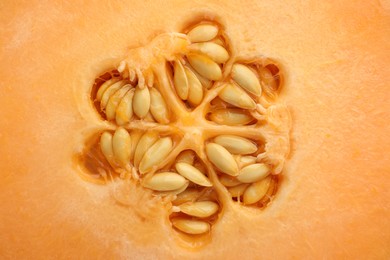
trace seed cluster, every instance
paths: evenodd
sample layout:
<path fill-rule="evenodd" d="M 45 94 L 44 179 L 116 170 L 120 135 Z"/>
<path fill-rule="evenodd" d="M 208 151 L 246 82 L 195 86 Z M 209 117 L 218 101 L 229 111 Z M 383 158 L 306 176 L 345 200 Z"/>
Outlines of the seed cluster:
<path fill-rule="evenodd" d="M 117 78 L 112 78 L 103 83 L 98 90 L 96 94 L 96 101 L 100 103 L 100 111 L 105 114 L 107 120 L 116 122 L 117 125 L 125 125 L 135 118 L 139 119 L 143 119 L 147 121 L 157 122 L 161 124 L 167 124 L 169 121 L 169 113 L 167 105 L 157 88 L 153 87 L 148 87 L 134 86 L 134 82 L 127 78 L 125 79 L 119 77 Z"/>
<path fill-rule="evenodd" d="M 176 230 L 190 236 L 210 233 L 212 225 L 216 222 L 224 204 L 234 201 L 246 206 L 263 207 L 270 203 L 277 190 L 278 174 L 282 171 L 289 149 L 289 114 L 287 109 L 278 103 L 278 93 L 283 82 L 282 74 L 277 63 L 265 58 L 250 58 L 238 61 L 230 50 L 230 42 L 221 25 L 211 21 L 203 21 L 187 28 L 182 34 L 163 34 L 146 46 L 132 51 L 119 65 L 116 69 L 96 79 L 92 92 L 92 100 L 101 117 L 109 122 L 112 128 L 102 131 L 94 144 L 86 148 L 85 165 L 104 176 L 116 175 L 124 179 L 132 179 L 147 189 L 152 190 L 156 196 L 170 196 L 172 205 L 170 220 Z"/>
<path fill-rule="evenodd" d="M 173 81 L 177 95 L 184 101 L 188 101 L 190 106 L 197 106 L 202 102 L 204 94 L 204 89 L 208 89 L 212 87 L 214 81 L 221 80 L 222 78 L 222 66 L 229 60 L 229 54 L 226 48 L 224 39 L 222 35 L 220 35 L 220 31 L 217 25 L 209 23 L 203 23 L 197 25 L 191 29 L 187 34 L 191 43 L 188 47 L 188 52 L 184 56 L 177 59 L 172 63 L 173 69 Z"/>

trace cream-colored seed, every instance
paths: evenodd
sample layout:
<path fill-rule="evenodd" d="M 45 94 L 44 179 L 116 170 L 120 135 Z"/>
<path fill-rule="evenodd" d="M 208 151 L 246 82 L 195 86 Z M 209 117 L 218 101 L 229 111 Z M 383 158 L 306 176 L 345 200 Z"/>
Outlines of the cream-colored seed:
<path fill-rule="evenodd" d="M 162 124 L 167 124 L 169 121 L 169 115 L 168 108 L 166 104 L 166 103 L 158 90 L 154 88 L 151 88 L 150 90 L 151 102 L 150 111 L 153 116 L 156 120 L 158 122 Z"/>
<path fill-rule="evenodd" d="M 160 139 L 149 148 L 143 157 L 139 165 L 139 171 L 142 175 L 143 174 L 152 169 L 152 167 L 157 166 L 165 159 L 172 150 L 173 144 L 172 139 L 169 137 L 165 137 Z"/>
<path fill-rule="evenodd" d="M 257 163 L 255 164 L 249 165 L 241 169 L 240 173 L 237 177 L 238 180 L 244 183 L 251 183 L 256 182 L 263 179 L 268 176 L 270 172 L 270 168 L 265 164 L 261 163 Z"/>
<path fill-rule="evenodd" d="M 131 138 L 131 147 L 130 160 L 133 161 L 135 154 L 136 149 L 138 145 L 138 143 L 143 135 L 141 131 L 140 131 L 135 130 L 130 133 Z"/>
<path fill-rule="evenodd" d="M 210 161 L 222 172 L 232 176 L 237 176 L 238 174 L 238 166 L 232 155 L 222 146 L 218 144 L 214 143 L 208 143 L 206 146 L 206 153 Z"/>
<path fill-rule="evenodd" d="M 192 68 L 190 64 L 186 64 L 186 69 L 187 67 L 190 71 L 191 70 L 201 83 L 202 87 L 206 88 L 207 89 L 211 88 L 213 84 L 213 82 L 211 80 L 207 79 L 199 74 L 196 70 Z"/>
<path fill-rule="evenodd" d="M 111 133 L 107 132 L 105 132 L 101 135 L 100 142 L 100 147 L 103 154 L 109 163 L 113 166 L 115 165 L 115 160 L 112 142 L 113 144 L 112 138 L 113 138 Z"/>
<path fill-rule="evenodd" d="M 277 188 L 276 186 L 276 182 L 274 178 L 271 178 L 270 184 L 267 192 L 259 202 L 260 203 L 262 203 L 264 205 L 271 201 L 271 199 L 275 193 Z"/>
<path fill-rule="evenodd" d="M 176 159 L 176 162 L 183 162 L 188 164 L 193 165 L 195 158 L 195 152 L 191 150 L 188 150 L 181 152 Z"/>
<path fill-rule="evenodd" d="M 200 201 L 198 202 L 188 202 L 180 205 L 180 211 L 190 216 L 202 218 L 206 218 L 211 216 L 215 214 L 218 210 L 220 206 L 216 203 L 212 201 Z"/>
<path fill-rule="evenodd" d="M 120 80 L 121 79 L 116 78 L 112 78 L 104 82 L 99 88 L 96 95 L 96 99 L 97 101 L 101 101 L 103 95 L 106 90 L 112 85 Z"/>
<path fill-rule="evenodd" d="M 150 107 L 150 94 L 148 86 L 141 89 L 139 86 L 137 86 L 134 94 L 133 101 L 133 108 L 134 112 L 139 118 L 143 118 L 148 114 Z"/>
<path fill-rule="evenodd" d="M 232 77 L 238 84 L 240 86 L 247 91 L 257 96 L 261 96 L 261 88 L 259 80 L 255 73 L 248 67 L 244 65 L 240 64 L 234 64 L 232 68 Z"/>
<path fill-rule="evenodd" d="M 189 234 L 197 235 L 198 234 L 202 234 L 206 233 L 210 231 L 210 225 L 208 222 L 199 220 L 192 220 L 184 218 L 172 218 L 171 221 L 174 227 L 183 232 Z"/>
<path fill-rule="evenodd" d="M 163 196 L 176 195 L 177 195 L 184 192 L 188 187 L 189 185 L 189 181 L 185 181 L 187 182 L 181 187 L 177 189 L 169 191 L 161 191 L 156 194 Z M 177 212 L 179 212 L 178 210 Z"/>
<path fill-rule="evenodd" d="M 252 164 L 256 163 L 257 159 L 257 157 L 253 156 L 241 156 L 239 160 L 240 167 L 244 167 L 249 165 Z"/>
<path fill-rule="evenodd" d="M 107 104 L 110 97 L 121 88 L 126 84 L 126 82 L 122 80 L 123 81 L 119 81 L 113 84 L 106 89 L 103 94 L 100 103 L 100 107 L 102 111 L 106 109 Z"/>
<path fill-rule="evenodd" d="M 256 108 L 256 104 L 252 98 L 241 88 L 233 84 L 228 83 L 225 86 L 219 94 L 219 97 L 226 102 L 240 108 L 249 109 L 254 109 Z"/>
<path fill-rule="evenodd" d="M 125 95 L 120 102 L 116 110 L 116 123 L 119 125 L 124 125 L 130 122 L 131 119 L 133 115 L 133 110 L 132 106 L 133 98 L 135 90 L 134 88 L 131 88 Z"/>
<path fill-rule="evenodd" d="M 177 195 L 176 199 L 172 202 L 175 205 L 180 205 L 187 202 L 194 202 L 199 197 L 200 193 L 198 189 L 196 188 L 188 188 L 183 192 Z"/>
<path fill-rule="evenodd" d="M 208 57 L 204 55 L 196 53 L 189 53 L 187 56 L 189 62 L 194 69 L 202 76 L 210 80 L 220 80 L 222 77 L 222 71 L 218 64 Z"/>
<path fill-rule="evenodd" d="M 254 119 L 253 117 L 244 111 L 240 109 L 220 109 L 213 111 L 210 115 L 210 119 L 216 123 L 223 125 L 228 125 L 232 126 L 237 125 L 245 125 L 253 121 Z"/>
<path fill-rule="evenodd" d="M 201 24 L 203 25 L 199 25 L 190 30 L 187 35 L 190 41 L 193 42 L 202 42 L 209 41 L 216 37 L 219 31 L 217 26 L 209 24 Z"/>
<path fill-rule="evenodd" d="M 241 197 L 244 193 L 247 188 L 248 188 L 249 184 L 242 184 L 232 187 L 231 186 L 228 190 L 232 197 L 236 197 L 234 198 Z"/>
<path fill-rule="evenodd" d="M 127 130 L 121 127 L 115 131 L 112 141 L 113 143 L 113 151 L 115 158 L 115 160 L 123 167 L 127 167 L 125 166 L 129 165 L 131 152 L 131 137 Z"/>
<path fill-rule="evenodd" d="M 230 153 L 237 154 L 249 154 L 253 153 L 257 151 L 257 146 L 250 140 L 239 136 L 231 135 L 221 135 L 214 138 L 214 142 L 226 148 Z"/>
<path fill-rule="evenodd" d="M 229 176 L 224 174 L 220 176 L 219 180 L 221 183 L 222 184 L 226 187 L 231 187 L 236 186 L 242 183 L 239 181 L 234 177 Z"/>
<path fill-rule="evenodd" d="M 174 79 L 174 85 L 177 93 L 179 97 L 183 100 L 187 100 L 189 91 L 189 86 L 187 77 L 183 66 L 180 61 L 175 61 L 174 64 L 174 76 L 173 81 Z"/>
<path fill-rule="evenodd" d="M 202 53 L 202 54 L 206 55 L 214 61 L 219 64 L 224 63 L 229 59 L 229 55 L 226 49 L 220 45 L 217 44 L 212 42 L 207 42 L 203 43 L 196 43 L 192 44 L 189 46 L 190 50 L 191 50 Z"/>
<path fill-rule="evenodd" d="M 270 186 L 271 181 L 271 177 L 269 176 L 264 179 L 254 183 L 249 186 L 245 191 L 243 195 L 243 201 L 245 205 L 253 204 L 257 202 L 265 196 Z"/>
<path fill-rule="evenodd" d="M 159 137 L 157 132 L 155 132 L 149 131 L 151 132 L 146 132 L 140 139 L 137 145 L 134 156 L 134 165 L 138 167 L 138 166 L 146 152 L 158 139 Z"/>
<path fill-rule="evenodd" d="M 185 68 L 185 72 L 187 77 L 189 86 L 188 101 L 193 105 L 199 105 L 201 102 L 203 98 L 203 88 L 201 83 L 194 73 L 189 69 L 187 68 Z"/>
<path fill-rule="evenodd" d="M 152 176 L 148 176 L 142 181 L 142 185 L 147 188 L 157 191 L 171 191 L 179 189 L 186 184 L 186 182 L 185 178 L 176 173 L 172 172 L 160 172 L 162 173 L 157 173 Z"/>
<path fill-rule="evenodd" d="M 208 178 L 203 173 L 193 166 L 187 163 L 183 162 L 178 162 L 180 163 L 176 163 L 175 167 L 179 174 L 186 178 L 192 182 L 201 186 L 210 187 L 212 186 L 212 184 Z"/>
<path fill-rule="evenodd" d="M 119 104 L 127 92 L 130 90 L 131 86 L 130 84 L 127 84 L 114 93 L 109 99 L 106 108 L 106 114 L 107 120 L 114 120 L 116 116 L 116 111 L 118 107 Z"/>

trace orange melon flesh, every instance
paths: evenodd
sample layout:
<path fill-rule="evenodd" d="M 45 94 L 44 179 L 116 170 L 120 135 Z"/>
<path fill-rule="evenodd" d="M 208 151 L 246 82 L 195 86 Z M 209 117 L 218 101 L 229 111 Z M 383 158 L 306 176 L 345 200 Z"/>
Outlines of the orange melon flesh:
<path fill-rule="evenodd" d="M 61 258 L 197 258 L 206 259 L 214 256 L 234 258 L 281 259 L 319 258 L 385 259 L 390 257 L 390 196 L 389 187 L 390 119 L 389 62 L 390 4 L 385 1 L 343 1 L 333 2 L 249 1 L 240 4 L 236 1 L 200 1 L 194 2 L 170 1 L 163 6 L 156 2 L 100 3 L 86 4 L 28 1 L 22 5 L 9 2 L 2 5 L 0 16 L 2 26 L 0 41 L 1 78 L 0 111 L 0 204 L 0 257 L 13 259 L 54 257 Z M 81 180 L 72 158 L 88 134 L 94 132 L 102 123 L 94 111 L 84 104 L 89 100 L 88 92 L 96 75 L 122 57 L 130 47 L 139 47 L 161 32 L 180 31 L 190 17 L 204 14 L 217 14 L 226 26 L 228 35 L 244 54 L 255 52 L 277 60 L 282 64 L 286 73 L 286 81 L 281 98 L 290 108 L 293 119 L 291 155 L 285 166 L 282 184 L 274 202 L 263 211 L 238 206 L 228 209 L 214 227 L 210 242 L 194 251 L 184 247 L 172 235 L 162 209 L 147 216 L 137 213 L 138 204 L 126 207 L 113 200 L 113 190 Z"/>

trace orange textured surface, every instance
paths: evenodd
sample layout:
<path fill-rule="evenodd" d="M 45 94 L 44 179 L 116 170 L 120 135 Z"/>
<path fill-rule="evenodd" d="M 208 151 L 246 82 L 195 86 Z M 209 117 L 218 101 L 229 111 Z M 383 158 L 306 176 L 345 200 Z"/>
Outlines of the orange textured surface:
<path fill-rule="evenodd" d="M 136 258 L 209 258 L 213 256 L 232 259 L 245 256 L 264 259 L 300 258 L 317 258 L 386 259 L 390 257 L 390 178 L 390 137 L 390 76 L 389 65 L 390 5 L 388 1 L 356 1 L 352 6 L 350 1 L 305 1 L 248 1 L 240 4 L 236 1 L 173 1 L 127 2 L 107 4 L 105 0 L 89 4 L 65 3 L 49 1 L 27 1 L 23 3 L 3 3 L 0 12 L 0 56 L 1 64 L 0 101 L 0 174 L 0 258 Z M 259 215 L 253 214 L 254 209 L 233 208 L 215 225 L 211 242 L 196 251 L 188 251 L 168 235 L 170 231 L 165 219 L 157 217 L 146 221 L 131 209 L 116 203 L 109 189 L 83 181 L 73 167 L 72 156 L 92 124 L 99 124 L 95 115 L 84 103 L 95 76 L 105 67 L 124 55 L 128 48 L 144 45 L 161 32 L 179 31 L 190 17 L 205 14 L 216 14 L 226 26 L 228 35 L 242 51 L 256 52 L 280 61 L 286 73 L 286 83 L 281 98 L 289 107 L 293 116 L 292 150 L 284 172 L 284 182 L 274 203 Z"/>

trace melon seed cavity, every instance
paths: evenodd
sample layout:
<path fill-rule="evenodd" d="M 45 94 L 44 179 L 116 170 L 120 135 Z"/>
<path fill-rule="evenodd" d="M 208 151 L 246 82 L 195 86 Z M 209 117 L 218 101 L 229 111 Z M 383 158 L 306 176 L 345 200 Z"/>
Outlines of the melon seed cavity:
<path fill-rule="evenodd" d="M 132 50 L 109 71 L 97 77 L 91 91 L 91 101 L 98 117 L 107 124 L 86 142 L 85 149 L 78 158 L 84 177 L 88 176 L 95 181 L 106 183 L 112 180 L 132 181 L 146 190 L 153 192 L 154 196 L 169 198 L 172 208 L 169 218 L 174 232 L 189 237 L 212 236 L 213 226 L 218 220 L 226 204 L 233 203 L 241 206 L 261 209 L 265 208 L 275 199 L 284 165 L 289 151 L 289 112 L 277 97 L 283 86 L 283 74 L 278 63 L 268 58 L 258 58 L 260 53 L 244 58 L 238 53 L 232 53 L 231 44 L 234 40 L 227 37 L 223 27 L 219 22 L 206 20 L 192 24 L 181 32 L 161 34 L 147 45 Z"/>

